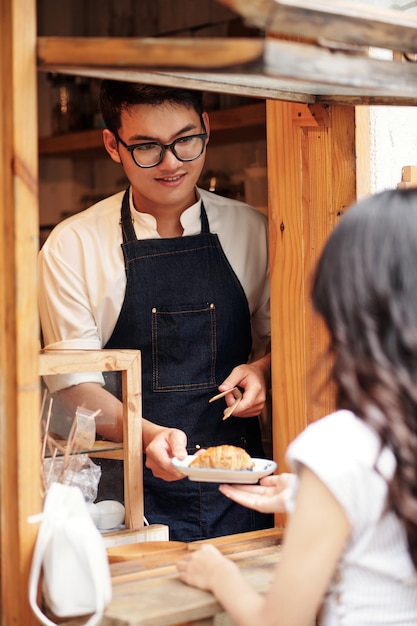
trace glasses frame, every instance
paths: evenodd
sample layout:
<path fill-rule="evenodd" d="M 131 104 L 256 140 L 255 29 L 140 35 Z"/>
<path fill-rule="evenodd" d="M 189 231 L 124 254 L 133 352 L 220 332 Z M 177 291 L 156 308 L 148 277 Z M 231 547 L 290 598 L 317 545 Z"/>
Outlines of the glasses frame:
<path fill-rule="evenodd" d="M 163 160 L 168 149 L 174 154 L 175 158 L 181 162 L 191 162 L 196 160 L 201 157 L 206 146 L 207 132 L 197 134 L 187 135 L 178 138 L 169 144 L 163 144 L 157 141 L 142 142 L 135 144 L 129 145 L 124 142 L 118 134 L 117 132 L 113 132 L 116 138 L 131 155 L 135 165 L 143 169 L 149 169 L 158 166 Z M 181 158 L 175 151 L 175 144 L 186 138 L 199 138 L 203 140 L 201 152 L 195 157 L 188 159 Z M 161 149 L 159 162 L 152 165 L 143 165 L 137 162 L 134 155 L 134 150 L 141 145 L 149 145 L 149 144 L 157 146 Z"/>

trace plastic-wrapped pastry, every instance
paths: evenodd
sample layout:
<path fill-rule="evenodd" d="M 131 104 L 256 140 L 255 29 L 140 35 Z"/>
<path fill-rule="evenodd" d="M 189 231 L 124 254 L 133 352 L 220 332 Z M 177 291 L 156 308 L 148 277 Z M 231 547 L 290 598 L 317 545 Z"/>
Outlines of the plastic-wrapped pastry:
<path fill-rule="evenodd" d="M 189 465 L 190 467 L 194 467 L 218 469 L 239 470 L 249 470 L 253 468 L 255 464 L 247 452 L 242 448 L 231 445 L 220 445 L 208 448 L 194 458 Z"/>

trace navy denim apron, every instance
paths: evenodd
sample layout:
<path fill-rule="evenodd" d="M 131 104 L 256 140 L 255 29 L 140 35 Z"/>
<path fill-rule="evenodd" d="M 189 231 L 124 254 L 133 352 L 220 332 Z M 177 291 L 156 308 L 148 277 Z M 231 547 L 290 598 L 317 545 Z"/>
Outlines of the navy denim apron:
<path fill-rule="evenodd" d="M 218 392 L 218 386 L 236 365 L 247 362 L 252 343 L 250 314 L 246 295 L 223 251 L 217 235 L 211 234 L 205 208 L 201 203 L 201 233 L 193 236 L 138 240 L 133 226 L 127 189 L 122 202 L 121 221 L 127 282 L 124 302 L 112 335 L 105 347 L 140 349 L 142 354 L 143 417 L 163 426 L 179 428 L 187 434 L 189 454 L 200 448 L 227 443 L 243 447 L 254 457 L 263 456 L 258 417 L 222 420 L 224 401 L 209 403 L 209 399 Z M 149 522 L 169 525 L 171 539 L 190 541 L 264 528 L 273 526 L 273 516 L 259 514 L 234 503 L 219 493 L 217 484 L 191 482 L 187 479 L 169 482 L 156 478 L 145 466 L 144 471 L 145 516 Z"/>

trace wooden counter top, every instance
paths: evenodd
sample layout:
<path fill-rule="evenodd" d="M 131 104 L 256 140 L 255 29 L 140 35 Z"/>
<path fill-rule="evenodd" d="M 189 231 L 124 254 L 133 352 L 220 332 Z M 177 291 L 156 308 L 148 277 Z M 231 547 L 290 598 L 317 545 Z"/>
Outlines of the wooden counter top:
<path fill-rule="evenodd" d="M 223 612 L 212 594 L 186 585 L 179 580 L 175 564 L 187 550 L 192 549 L 205 541 L 187 544 L 176 549 L 159 553 L 147 554 L 143 558 L 112 564 L 113 597 L 106 610 L 100 626 L 208 626 L 212 624 L 215 616 Z M 262 593 L 268 589 L 277 563 L 284 530 L 275 528 L 267 530 L 234 535 L 208 540 L 219 548 L 222 553 L 237 562 L 243 573 L 253 587 Z M 72 620 L 65 622 L 66 626 L 75 626 L 83 623 L 83 620 Z"/>

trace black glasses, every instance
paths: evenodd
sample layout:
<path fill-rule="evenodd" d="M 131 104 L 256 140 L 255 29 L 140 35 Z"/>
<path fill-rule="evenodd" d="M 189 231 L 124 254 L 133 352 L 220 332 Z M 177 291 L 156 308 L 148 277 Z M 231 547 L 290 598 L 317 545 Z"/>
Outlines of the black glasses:
<path fill-rule="evenodd" d="M 157 166 L 163 161 L 166 150 L 171 150 L 174 155 L 179 161 L 184 162 L 194 161 L 202 155 L 206 144 L 207 136 L 207 132 L 191 135 L 178 138 L 170 144 L 164 144 L 155 141 L 136 144 L 128 145 L 121 139 L 117 133 L 114 133 L 118 141 L 130 152 L 135 164 L 141 168 L 151 168 Z"/>

